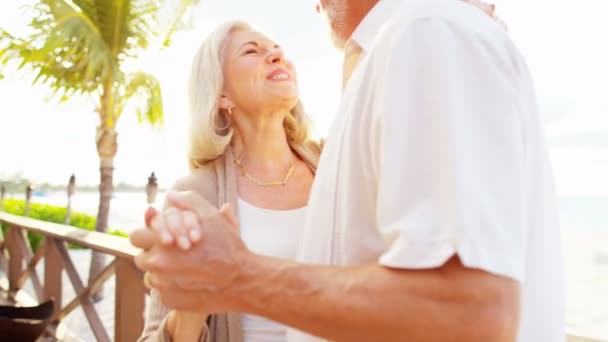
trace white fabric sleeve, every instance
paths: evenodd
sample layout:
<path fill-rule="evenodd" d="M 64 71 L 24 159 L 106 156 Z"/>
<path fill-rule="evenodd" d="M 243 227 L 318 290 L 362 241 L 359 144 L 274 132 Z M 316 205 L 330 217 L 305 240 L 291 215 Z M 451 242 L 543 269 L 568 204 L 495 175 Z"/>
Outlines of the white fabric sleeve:
<path fill-rule="evenodd" d="M 441 19 L 418 19 L 401 32 L 395 33 L 386 59 L 384 83 L 377 90 L 381 97 L 379 151 L 377 212 L 378 227 L 390 248 L 380 259 L 380 264 L 389 267 L 414 269 L 439 267 L 456 253 L 466 267 L 475 268 L 523 281 L 526 233 L 522 204 L 524 180 L 525 145 L 518 96 L 518 72 L 508 53 L 496 47 L 502 45 L 484 41 L 484 36 Z"/>

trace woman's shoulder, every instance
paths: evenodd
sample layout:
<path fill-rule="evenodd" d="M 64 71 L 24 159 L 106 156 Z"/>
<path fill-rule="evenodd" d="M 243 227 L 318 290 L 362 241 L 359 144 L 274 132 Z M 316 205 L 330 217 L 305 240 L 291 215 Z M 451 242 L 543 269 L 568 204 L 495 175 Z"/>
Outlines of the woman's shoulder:
<path fill-rule="evenodd" d="M 212 203 L 217 202 L 218 176 L 216 161 L 211 161 L 193 170 L 187 175 L 175 181 L 171 189 L 174 191 L 192 191 L 199 194 Z"/>

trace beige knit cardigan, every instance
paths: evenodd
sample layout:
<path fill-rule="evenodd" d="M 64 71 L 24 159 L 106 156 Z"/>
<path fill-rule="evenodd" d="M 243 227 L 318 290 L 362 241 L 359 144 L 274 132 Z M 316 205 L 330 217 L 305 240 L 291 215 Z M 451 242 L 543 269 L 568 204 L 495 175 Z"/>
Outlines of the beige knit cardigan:
<path fill-rule="evenodd" d="M 236 212 L 237 208 L 237 198 L 236 171 L 231 157 L 233 152 L 229 146 L 223 155 L 195 170 L 189 175 L 177 181 L 172 189 L 179 191 L 191 190 L 198 193 L 211 203 L 219 207 L 227 202 L 232 204 Z M 206 332 L 200 337 L 199 342 L 243 342 L 240 318 L 240 313 L 221 313 L 211 315 L 208 319 Z M 172 340 L 166 332 L 165 325 L 170 309 L 163 305 L 157 292 L 152 289 L 150 301 L 148 305 L 144 329 L 138 342 L 168 342 Z M 297 146 L 292 146 L 293 150 L 301 157 L 314 173 L 318 162 L 318 155 L 309 152 Z"/>

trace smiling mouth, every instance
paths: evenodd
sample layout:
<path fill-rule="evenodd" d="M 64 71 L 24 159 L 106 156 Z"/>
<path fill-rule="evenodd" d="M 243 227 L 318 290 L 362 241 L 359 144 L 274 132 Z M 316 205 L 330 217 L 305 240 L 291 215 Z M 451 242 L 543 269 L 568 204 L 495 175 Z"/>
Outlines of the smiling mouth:
<path fill-rule="evenodd" d="M 274 81 L 284 81 L 291 80 L 291 77 L 286 73 L 279 73 L 277 74 L 272 76 L 268 78 L 269 80 Z"/>
<path fill-rule="evenodd" d="M 277 68 L 269 74 L 268 73 L 267 80 L 269 80 L 275 82 L 279 82 L 288 81 L 292 80 L 290 73 L 286 70 L 282 68 Z"/>

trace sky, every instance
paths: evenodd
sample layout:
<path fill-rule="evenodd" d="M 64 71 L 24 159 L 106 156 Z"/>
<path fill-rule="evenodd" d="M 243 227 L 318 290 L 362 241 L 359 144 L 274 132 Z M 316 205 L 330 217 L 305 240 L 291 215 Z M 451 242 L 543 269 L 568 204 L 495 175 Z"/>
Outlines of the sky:
<path fill-rule="evenodd" d="M 526 58 L 534 77 L 559 193 L 563 196 L 608 195 L 608 42 L 608 21 L 604 19 L 608 3 L 604 0 L 496 0 L 499 15 L 507 22 L 511 36 Z M 171 47 L 161 52 L 150 52 L 138 63 L 141 68 L 157 76 L 161 81 L 165 105 L 165 124 L 160 129 L 138 124 L 135 115 L 126 111 L 119 123 L 119 151 L 115 161 L 115 180 L 144 185 L 148 173 L 155 171 L 161 185 L 167 186 L 188 172 L 186 156 L 187 142 L 187 109 L 186 86 L 190 63 L 194 52 L 209 31 L 221 22 L 231 19 L 243 19 L 280 44 L 297 68 L 302 100 L 315 125 L 315 135 L 319 137 L 326 135 L 339 103 L 340 91 L 341 56 L 331 45 L 325 22 L 315 11 L 315 0 L 202 0 L 195 13 L 192 29 L 177 34 Z M 93 104 L 80 98 L 65 104 L 56 104 L 50 99 L 48 90 L 41 86 L 32 86 L 28 75 L 21 73 L 0 81 L 0 179 L 19 173 L 35 182 L 66 183 L 70 174 L 75 173 L 80 184 L 94 184 L 98 182 L 98 162 L 94 141 L 96 118 Z M 16 33 L 22 32 L 26 18 L 13 1 L 1 1 L 0 6 L 0 26 Z"/>

